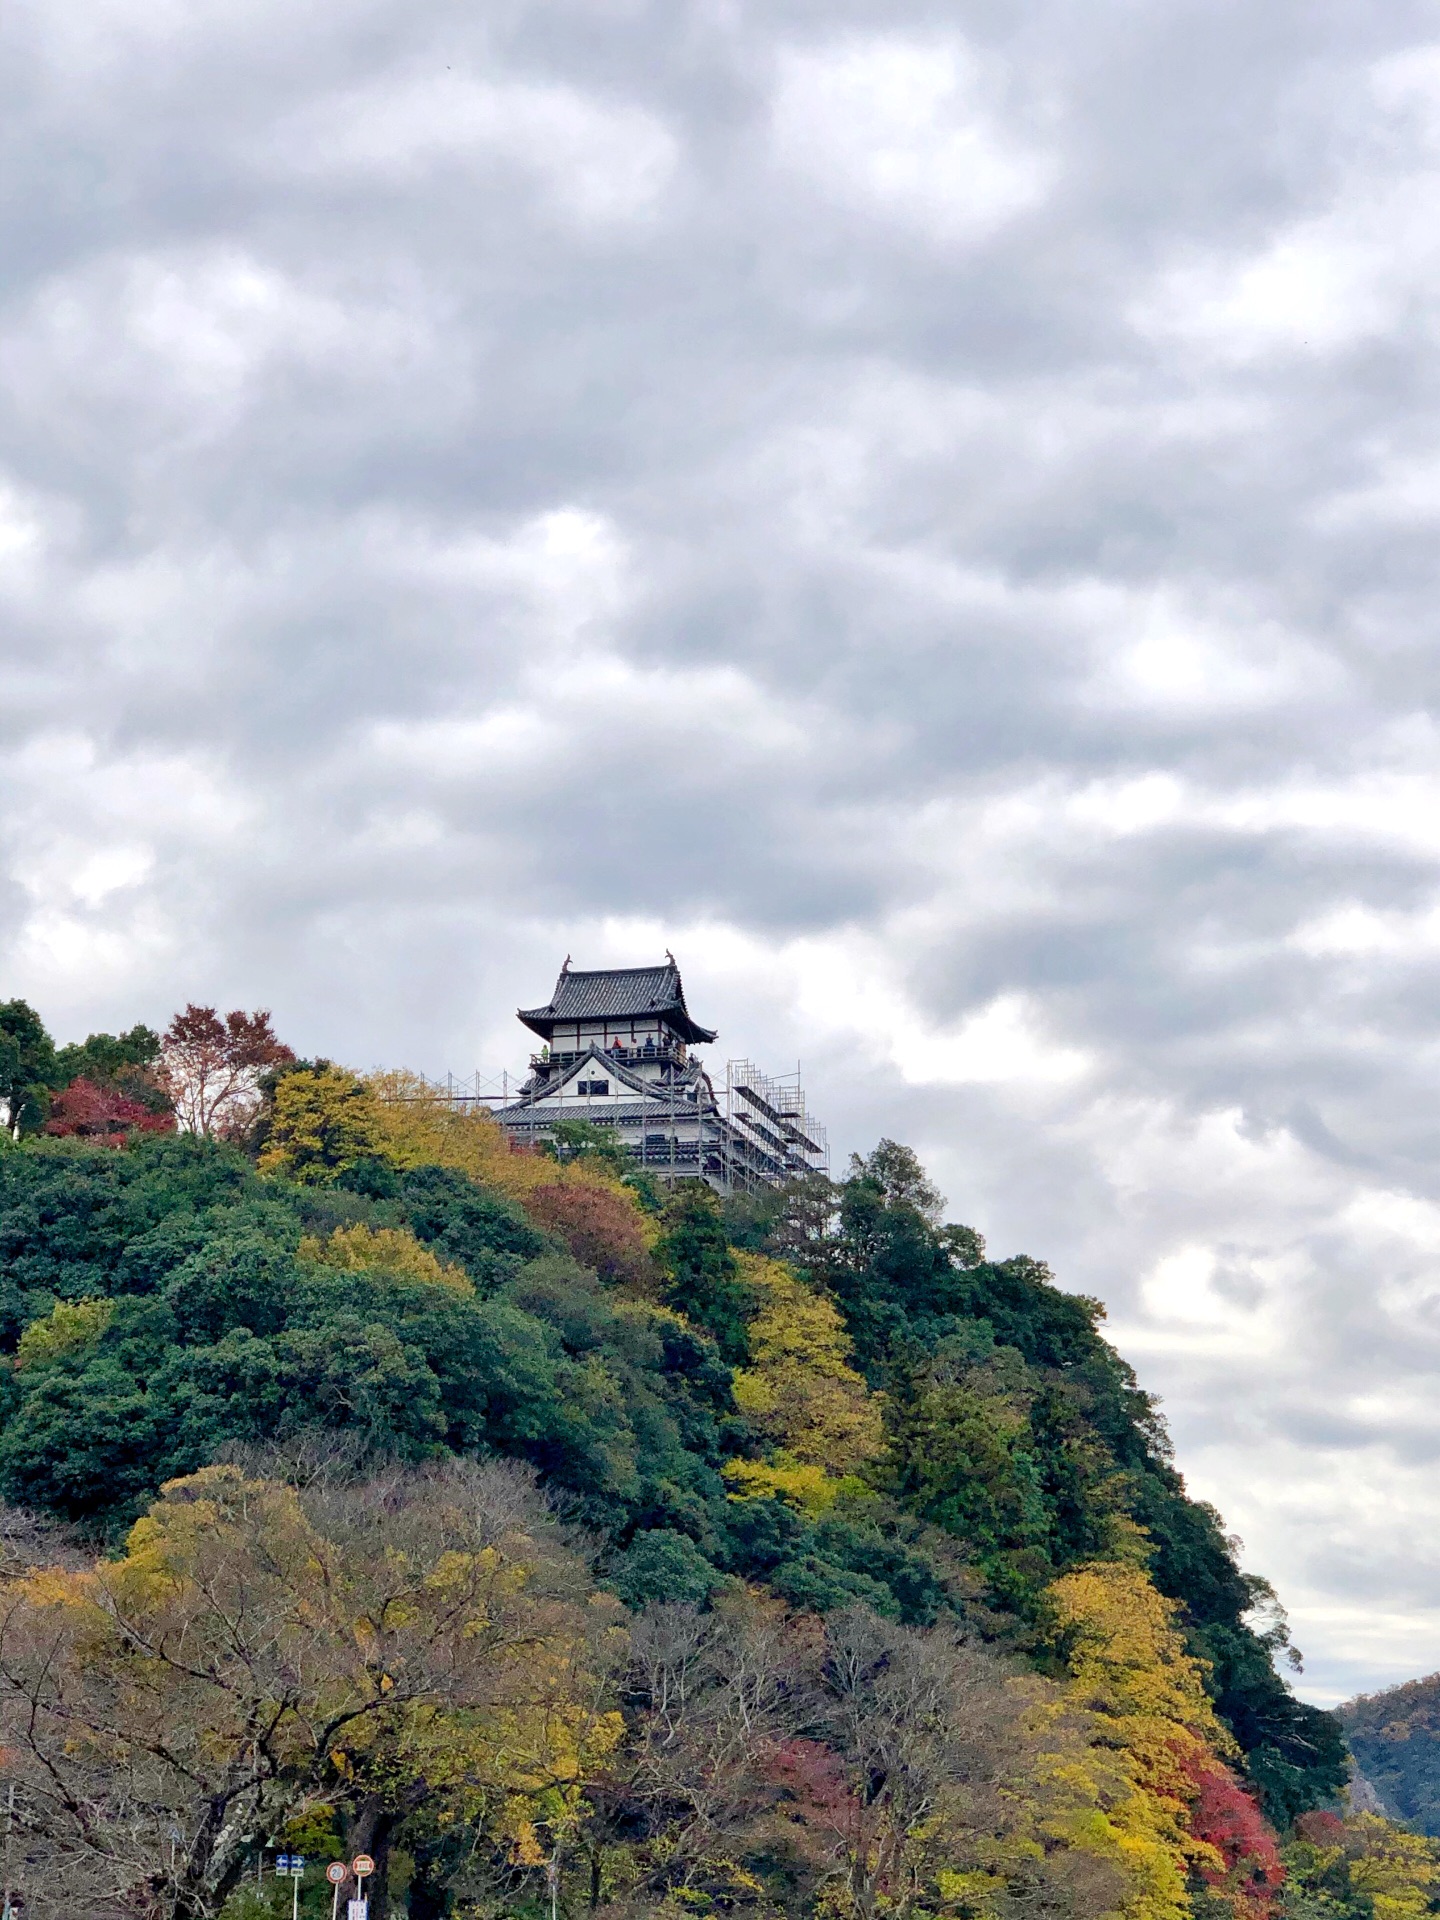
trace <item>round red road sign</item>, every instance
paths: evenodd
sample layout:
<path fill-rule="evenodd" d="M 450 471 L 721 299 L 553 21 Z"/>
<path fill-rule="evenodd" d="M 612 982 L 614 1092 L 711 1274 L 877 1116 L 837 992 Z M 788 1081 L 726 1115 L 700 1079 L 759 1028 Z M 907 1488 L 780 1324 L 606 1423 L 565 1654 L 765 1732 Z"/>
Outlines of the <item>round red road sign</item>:
<path fill-rule="evenodd" d="M 326 1867 L 326 1880 L 333 1885 L 340 1885 L 348 1877 L 348 1870 L 343 1862 L 333 1862 Z"/>
<path fill-rule="evenodd" d="M 373 1858 L 367 1854 L 362 1853 L 356 1856 L 351 1863 L 351 1869 L 357 1878 L 372 1874 L 374 1872 L 375 1864 Z"/>

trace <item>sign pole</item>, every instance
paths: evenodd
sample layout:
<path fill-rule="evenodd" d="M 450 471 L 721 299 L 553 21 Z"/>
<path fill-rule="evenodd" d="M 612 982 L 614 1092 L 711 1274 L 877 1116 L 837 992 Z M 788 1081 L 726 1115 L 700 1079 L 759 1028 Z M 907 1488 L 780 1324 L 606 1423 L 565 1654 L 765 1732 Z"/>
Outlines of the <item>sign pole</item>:
<path fill-rule="evenodd" d="M 368 1907 L 365 1888 L 366 1879 L 375 1871 L 375 1860 L 365 1852 L 356 1855 L 349 1865 L 356 1881 L 357 1897 L 350 1905 L 350 1920 L 368 1920 Z"/>

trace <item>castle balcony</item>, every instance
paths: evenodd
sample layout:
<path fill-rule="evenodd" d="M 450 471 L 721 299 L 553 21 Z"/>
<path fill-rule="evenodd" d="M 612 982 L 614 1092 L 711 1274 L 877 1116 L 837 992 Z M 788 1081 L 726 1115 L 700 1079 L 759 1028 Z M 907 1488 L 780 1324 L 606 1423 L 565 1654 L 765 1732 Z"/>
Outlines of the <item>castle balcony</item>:
<path fill-rule="evenodd" d="M 688 1053 L 683 1043 L 663 1043 L 658 1045 L 630 1047 L 611 1047 L 603 1049 L 603 1059 L 632 1067 L 654 1064 L 682 1064 Z M 590 1048 L 579 1050 L 531 1054 L 530 1061 L 531 1070 L 565 1069 L 589 1056 Z"/>

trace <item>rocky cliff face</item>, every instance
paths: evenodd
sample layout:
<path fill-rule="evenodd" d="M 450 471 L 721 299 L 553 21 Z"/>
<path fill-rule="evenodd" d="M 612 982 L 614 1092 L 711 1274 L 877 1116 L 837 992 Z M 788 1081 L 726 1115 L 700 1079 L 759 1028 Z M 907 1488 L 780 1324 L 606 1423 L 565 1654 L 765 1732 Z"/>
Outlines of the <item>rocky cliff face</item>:
<path fill-rule="evenodd" d="M 1394 1810 L 1385 1804 L 1373 1784 L 1364 1773 L 1357 1768 L 1351 1778 L 1347 1792 L 1349 1810 L 1353 1813 L 1366 1813 L 1394 1818 Z"/>

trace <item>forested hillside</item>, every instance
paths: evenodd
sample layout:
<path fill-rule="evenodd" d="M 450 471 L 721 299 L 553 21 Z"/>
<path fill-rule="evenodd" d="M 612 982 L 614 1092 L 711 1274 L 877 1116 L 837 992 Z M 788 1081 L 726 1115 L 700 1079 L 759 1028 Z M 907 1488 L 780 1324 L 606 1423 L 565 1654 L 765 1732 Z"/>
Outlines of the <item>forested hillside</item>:
<path fill-rule="evenodd" d="M 1338 1812 L 1348 1764 L 1336 1720 L 1298 1701 L 1273 1665 L 1287 1638 L 1273 1594 L 1239 1569 L 1218 1514 L 1187 1497 L 1154 1405 L 1101 1334 L 1102 1306 L 1062 1291 L 1036 1259 L 989 1260 L 904 1147 L 884 1141 L 841 1179 L 724 1203 L 694 1182 L 662 1194 L 597 1130 L 571 1127 L 551 1154 L 516 1152 L 487 1116 L 454 1110 L 421 1082 L 295 1059 L 260 1016 L 186 1009 L 163 1039 L 143 1028 L 57 1052 L 28 1007 L 0 1007 L 0 1086 L 18 1131 L 0 1150 L 0 1483 L 5 1499 L 0 1685 L 15 1867 L 33 1914 L 288 1914 L 292 1890 L 265 1874 L 279 1849 L 307 1855 L 302 1912 L 330 1913 L 323 1861 L 373 1855 L 370 1914 L 832 1916 L 1267 1915 L 1394 1920 L 1431 1911 L 1435 1849 L 1380 1820 Z"/>
<path fill-rule="evenodd" d="M 1338 1713 L 1358 1765 L 1388 1811 L 1431 1835 L 1440 1835 L 1440 1675 L 1434 1675 L 1351 1701 Z"/>

